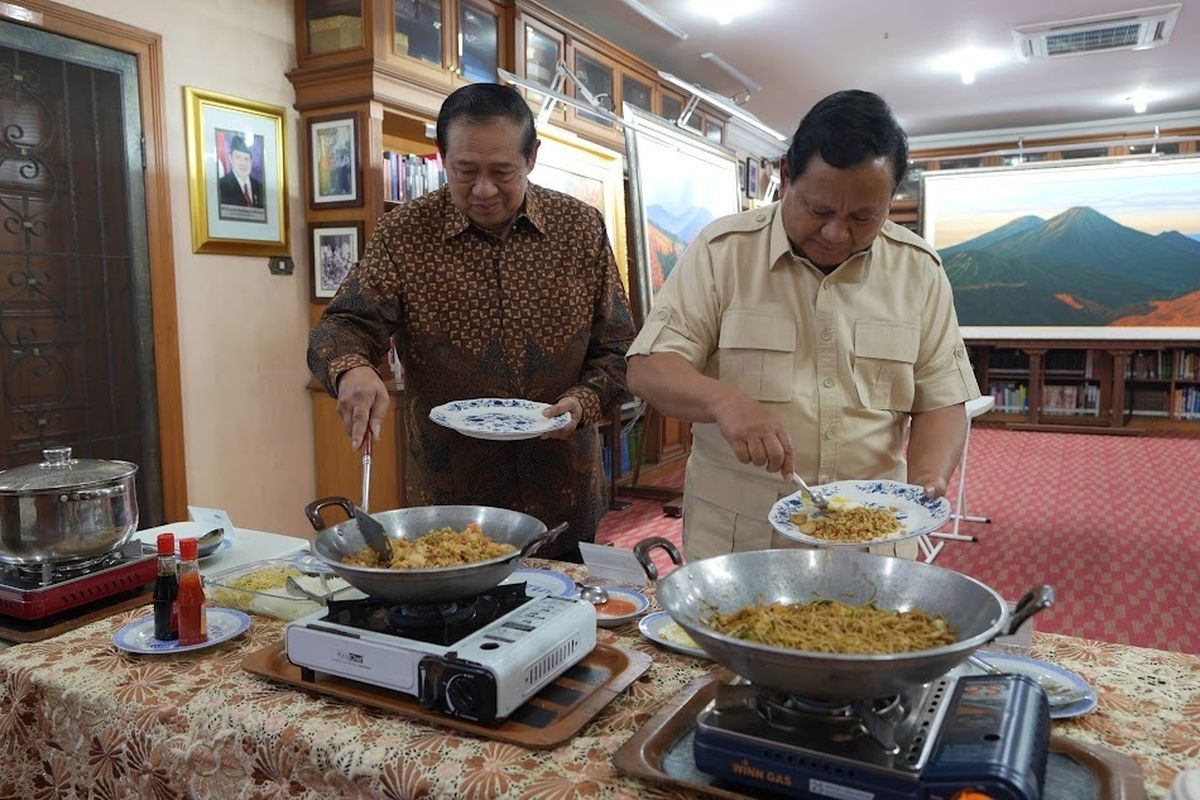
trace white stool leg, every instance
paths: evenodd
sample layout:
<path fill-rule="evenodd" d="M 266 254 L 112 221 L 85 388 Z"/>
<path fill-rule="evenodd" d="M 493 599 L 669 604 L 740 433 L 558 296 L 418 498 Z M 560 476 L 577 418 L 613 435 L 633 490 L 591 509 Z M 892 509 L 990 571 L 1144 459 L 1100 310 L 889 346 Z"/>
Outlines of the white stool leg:
<path fill-rule="evenodd" d="M 935 546 L 929 535 L 917 537 L 917 541 L 920 552 L 926 563 L 932 563 L 940 551 L 944 546 L 945 542 L 938 542 Z"/>
<path fill-rule="evenodd" d="M 950 532 L 936 532 L 929 535 L 940 539 L 970 542 L 977 542 L 978 538 L 974 536 L 963 535 L 959 533 L 960 522 L 964 520 L 990 522 L 988 518 L 966 516 L 962 513 L 965 501 L 968 459 L 971 428 L 971 422 L 968 418 L 967 425 L 968 425 L 959 467 L 959 482 L 956 500 L 951 517 L 953 524 Z"/>

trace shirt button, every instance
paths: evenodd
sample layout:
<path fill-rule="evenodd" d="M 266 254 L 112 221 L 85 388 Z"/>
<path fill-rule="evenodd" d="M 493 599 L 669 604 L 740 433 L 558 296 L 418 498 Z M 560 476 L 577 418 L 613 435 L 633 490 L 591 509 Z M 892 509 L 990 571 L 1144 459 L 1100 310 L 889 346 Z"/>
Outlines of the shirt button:
<path fill-rule="evenodd" d="M 824 387 L 828 388 L 832 388 L 834 385 L 834 381 L 832 377 L 826 377 L 823 381 Z"/>
<path fill-rule="evenodd" d="M 764 214 L 759 214 L 754 218 L 759 222 L 763 222 L 766 218 Z"/>
<path fill-rule="evenodd" d="M 831 440 L 835 437 L 835 432 L 833 426 L 827 426 L 824 431 L 824 438 L 827 440 Z"/>
<path fill-rule="evenodd" d="M 965 349 L 962 347 L 956 347 L 954 351 L 955 357 L 960 358 L 964 357 L 965 353 Z"/>
<path fill-rule="evenodd" d="M 829 290 L 832 286 L 832 282 L 828 280 L 824 280 L 822 284 L 822 289 Z"/>
<path fill-rule="evenodd" d="M 827 342 L 832 340 L 833 336 L 833 331 L 829 328 L 825 328 L 821 333 L 822 340 Z"/>

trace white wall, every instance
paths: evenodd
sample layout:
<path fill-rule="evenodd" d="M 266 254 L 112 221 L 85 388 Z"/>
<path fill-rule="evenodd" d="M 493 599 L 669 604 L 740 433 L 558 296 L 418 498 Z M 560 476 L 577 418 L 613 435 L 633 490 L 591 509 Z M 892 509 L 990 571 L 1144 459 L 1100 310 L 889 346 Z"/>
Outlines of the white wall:
<path fill-rule="evenodd" d="M 311 532 L 301 510 L 315 493 L 314 449 L 305 352 L 308 323 L 308 260 L 299 168 L 298 114 L 291 108 L 295 98 L 285 73 L 295 65 L 292 0 L 59 0 L 66 5 L 157 33 L 163 38 L 166 143 L 170 182 L 189 504 L 227 509 L 236 526 L 296 534 Z M 289 111 L 285 128 L 291 253 L 297 268 L 292 276 L 270 276 L 266 258 L 192 254 L 184 120 L 183 86 L 190 86 L 284 107 Z"/>

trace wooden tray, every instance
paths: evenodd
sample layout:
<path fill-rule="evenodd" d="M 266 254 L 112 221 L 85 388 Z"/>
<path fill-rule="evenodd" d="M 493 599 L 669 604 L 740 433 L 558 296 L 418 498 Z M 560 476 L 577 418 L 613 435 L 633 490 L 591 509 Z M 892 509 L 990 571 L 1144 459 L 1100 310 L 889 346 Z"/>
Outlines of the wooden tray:
<path fill-rule="evenodd" d="M 542 690 L 505 720 L 490 726 L 450 717 L 422 708 L 414 697 L 390 690 L 319 673 L 315 682 L 303 681 L 299 667 L 288 661 L 283 640 L 251 654 L 242 661 L 243 669 L 269 679 L 282 682 L 310 692 L 337 697 L 479 736 L 520 745 L 532 749 L 552 749 L 571 739 L 611 701 L 649 668 L 652 660 L 649 654 L 598 643 L 590 654 Z"/>
<path fill-rule="evenodd" d="M 107 598 L 64 611 L 50 617 L 39 620 L 24 620 L 0 615 L 0 640 L 18 643 L 24 643 L 41 641 L 107 617 L 153 603 L 153 590 L 139 590 L 136 594 L 123 598 Z"/>
<path fill-rule="evenodd" d="M 740 800 L 750 797 L 732 789 L 711 785 L 712 778 L 696 769 L 689 746 L 680 741 L 692 733 L 697 716 L 714 697 L 719 680 L 711 676 L 701 676 L 690 683 L 666 704 L 630 739 L 614 755 L 614 765 L 625 775 L 677 788 L 685 788 L 704 796 Z M 1140 765 L 1129 756 L 1104 747 L 1057 736 L 1051 736 L 1051 753 L 1063 756 L 1091 773 L 1096 779 L 1098 790 L 1093 797 L 1082 797 L 1077 800 L 1145 800 L 1146 794 Z M 1046 796 L 1052 800 L 1076 800 L 1066 794 L 1049 789 L 1049 776 Z"/>

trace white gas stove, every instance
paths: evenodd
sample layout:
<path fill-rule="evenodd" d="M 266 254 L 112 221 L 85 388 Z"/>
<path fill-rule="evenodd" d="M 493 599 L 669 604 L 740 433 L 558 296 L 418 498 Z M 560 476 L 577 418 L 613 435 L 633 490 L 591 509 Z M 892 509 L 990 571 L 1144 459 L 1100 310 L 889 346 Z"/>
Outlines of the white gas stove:
<path fill-rule="evenodd" d="M 449 715 L 483 723 L 505 718 L 558 676 L 585 657 L 596 645 L 595 608 L 588 602 L 551 596 L 527 597 L 524 584 L 501 585 L 474 598 L 435 606 L 401 606 L 370 600 L 330 601 L 328 608 L 290 623 L 286 630 L 287 659 L 301 668 L 303 679 L 313 681 L 319 672 L 394 690 L 417 698 L 423 706 Z"/>

